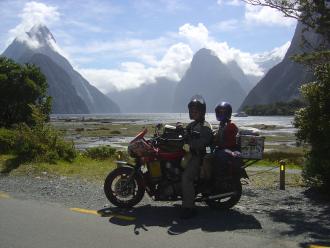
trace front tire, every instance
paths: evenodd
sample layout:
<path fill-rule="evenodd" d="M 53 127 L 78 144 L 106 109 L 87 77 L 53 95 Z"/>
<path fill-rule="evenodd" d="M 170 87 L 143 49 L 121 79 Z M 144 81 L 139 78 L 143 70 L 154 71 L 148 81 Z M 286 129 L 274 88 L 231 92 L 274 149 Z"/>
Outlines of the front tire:
<path fill-rule="evenodd" d="M 109 173 L 109 174 L 105 180 L 104 187 L 104 191 L 107 198 L 110 202 L 116 206 L 123 208 L 130 208 L 134 206 L 139 203 L 142 199 L 145 193 L 145 189 L 142 176 L 139 174 L 135 174 L 129 183 L 128 180 L 134 169 L 129 167 L 120 167 Z"/>
<path fill-rule="evenodd" d="M 235 194 L 226 198 L 222 199 L 207 200 L 205 201 L 208 206 L 215 209 L 223 210 L 227 210 L 231 208 L 238 203 L 241 197 L 242 193 L 242 186 L 240 180 L 236 180 L 236 181 L 232 183 L 232 189 L 231 191 L 235 193 Z"/>

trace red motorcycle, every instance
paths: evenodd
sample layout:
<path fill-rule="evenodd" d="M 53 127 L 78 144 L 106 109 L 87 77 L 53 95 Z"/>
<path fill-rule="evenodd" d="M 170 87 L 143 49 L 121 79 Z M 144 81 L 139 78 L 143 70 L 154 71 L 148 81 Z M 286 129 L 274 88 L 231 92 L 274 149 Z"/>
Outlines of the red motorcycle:
<path fill-rule="evenodd" d="M 124 208 L 129 208 L 139 203 L 142 199 L 146 191 L 149 196 L 156 201 L 176 201 L 182 199 L 181 180 L 182 174 L 184 170 L 182 166 L 187 160 L 187 153 L 183 150 L 185 133 L 182 125 L 172 126 L 165 125 L 161 134 L 159 124 L 155 129 L 154 137 L 148 140 L 144 138 L 147 128 L 141 132 L 129 143 L 128 152 L 135 162 L 133 164 L 123 161 L 117 161 L 118 167 L 108 174 L 104 184 L 104 192 L 109 201 L 116 206 Z M 227 166 L 223 168 L 216 164 L 216 159 L 211 164 L 211 168 L 213 168 L 212 177 L 206 180 L 199 177 L 195 181 L 196 202 L 205 202 L 208 206 L 224 209 L 228 209 L 232 207 L 240 200 L 242 189 L 241 178 L 247 177 L 242 159 L 234 156 L 228 162 Z"/>

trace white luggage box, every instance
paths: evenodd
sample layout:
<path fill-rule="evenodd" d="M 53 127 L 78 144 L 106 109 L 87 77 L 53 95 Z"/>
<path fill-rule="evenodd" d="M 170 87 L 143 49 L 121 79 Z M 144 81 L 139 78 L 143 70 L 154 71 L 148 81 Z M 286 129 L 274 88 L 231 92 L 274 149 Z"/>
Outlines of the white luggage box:
<path fill-rule="evenodd" d="M 264 147 L 264 143 L 265 137 L 252 135 L 242 135 L 238 136 L 238 144 L 240 145 L 242 158 L 251 159 L 262 159 L 263 155 Z"/>

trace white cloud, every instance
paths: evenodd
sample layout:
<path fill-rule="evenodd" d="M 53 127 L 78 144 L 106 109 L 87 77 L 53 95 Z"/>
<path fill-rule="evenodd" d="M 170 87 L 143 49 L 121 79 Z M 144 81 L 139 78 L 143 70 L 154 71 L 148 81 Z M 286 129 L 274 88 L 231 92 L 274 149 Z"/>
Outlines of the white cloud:
<path fill-rule="evenodd" d="M 179 35 L 186 38 L 190 43 L 194 50 L 201 47 L 205 44 L 206 44 L 209 38 L 209 34 L 208 29 L 203 25 L 205 24 L 200 23 L 199 22 L 197 26 L 194 26 L 190 24 L 186 23 L 188 24 L 185 24 L 179 28 Z"/>
<path fill-rule="evenodd" d="M 120 68 L 116 69 L 78 69 L 89 81 L 92 84 L 105 93 L 115 89 L 120 90 L 138 87 L 139 86 L 144 83 L 153 83 L 157 77 L 166 77 L 176 81 L 180 80 L 190 63 L 193 53 L 189 46 L 182 43 L 178 43 L 169 48 L 161 60 L 155 62 L 154 66 L 146 67 L 144 64 L 135 62 L 126 62 L 121 64 Z"/>
<path fill-rule="evenodd" d="M 138 60 L 149 65 L 155 65 L 157 62 L 157 58 L 163 55 L 171 44 L 173 44 L 173 41 L 163 37 L 156 39 L 145 40 L 139 39 L 131 39 L 108 41 L 95 41 L 91 43 L 79 47 L 75 46 L 66 46 L 65 50 L 70 52 L 70 54 L 89 55 L 102 57 L 103 56 L 110 56 L 113 58 L 120 57 L 121 59 L 132 60 Z"/>
<path fill-rule="evenodd" d="M 238 6 L 240 5 L 242 1 L 240 0 L 217 0 L 217 4 L 219 5 L 223 5 L 224 4 L 234 6 Z"/>
<path fill-rule="evenodd" d="M 238 28 L 239 22 L 237 19 L 229 19 L 231 20 L 226 20 L 219 22 L 212 26 L 212 30 L 224 32 L 234 30 Z"/>
<path fill-rule="evenodd" d="M 190 63 L 194 53 L 202 48 L 207 48 L 213 50 L 218 57 L 225 63 L 235 60 L 246 74 L 260 76 L 264 75 L 263 67 L 259 67 L 261 63 L 260 59 L 265 58 L 271 55 L 274 57 L 283 57 L 290 43 L 288 43 L 267 53 L 255 54 L 244 52 L 230 46 L 225 42 L 219 42 L 209 35 L 208 29 L 201 22 L 195 26 L 188 23 L 181 26 L 178 33 L 180 35 L 174 39 L 180 39 L 185 41 L 171 44 L 167 50 L 165 45 L 171 42 L 164 38 L 146 41 L 140 40 L 134 40 L 126 41 L 121 45 L 118 43 L 100 44 L 93 44 L 90 48 L 89 52 L 98 52 L 112 50 L 121 51 L 125 53 L 125 47 L 133 57 L 139 55 L 141 59 L 140 62 L 129 62 L 121 63 L 120 67 L 116 69 L 79 69 L 80 72 L 95 86 L 105 93 L 114 90 L 122 90 L 137 87 L 144 83 L 153 83 L 157 77 L 165 77 L 177 81 L 181 79 Z M 156 49 L 159 44 L 163 47 L 157 52 L 164 54 L 161 59 L 157 59 L 157 56 L 151 52 L 152 48 Z"/>
<path fill-rule="evenodd" d="M 274 48 L 274 49 L 269 52 L 268 53 L 272 55 L 273 57 L 284 58 L 285 55 L 287 51 L 291 44 L 291 42 L 289 41 L 287 42 L 281 46 L 279 47 Z M 265 53 L 262 54 L 267 54 L 267 52 Z"/>
<path fill-rule="evenodd" d="M 248 53 L 242 52 L 238 49 L 232 48 L 225 42 L 219 42 L 215 40 L 210 36 L 206 27 L 201 23 L 196 26 L 189 24 L 182 25 L 179 30 L 179 34 L 186 38 L 193 49 L 194 53 L 199 49 L 204 47 L 213 50 L 221 60 L 222 62 L 227 63 L 232 60 L 236 60 L 246 74 L 251 74 L 261 76 L 259 75 L 263 75 L 262 69 L 253 61 L 252 55 Z"/>
<path fill-rule="evenodd" d="M 257 24 L 261 25 L 274 26 L 274 25 L 279 26 L 288 26 L 286 27 L 292 26 L 296 24 L 296 20 L 292 18 L 284 17 L 282 13 L 279 11 L 275 9 L 269 7 L 259 6 L 254 6 L 246 4 L 245 11 L 245 19 L 248 24 L 253 24 L 253 25 Z"/>
<path fill-rule="evenodd" d="M 283 46 L 277 47 L 275 48 L 270 51 L 262 52 L 264 53 L 253 54 L 253 59 L 257 64 L 262 66 L 266 72 L 268 70 L 273 66 L 274 66 L 274 60 L 275 62 L 275 63 L 281 61 L 284 57 L 287 51 L 290 46 L 291 42 L 289 41 L 282 45 Z"/>
<path fill-rule="evenodd" d="M 34 25 L 43 24 L 48 26 L 55 22 L 59 20 L 60 14 L 57 10 L 57 7 L 52 6 L 37 2 L 33 1 L 25 4 L 23 9 L 19 16 L 21 18 L 21 22 L 14 28 L 9 31 L 9 38 L 8 43 L 12 41 L 16 37 L 23 40 L 28 41 L 28 45 L 32 47 L 37 47 L 38 45 L 35 40 L 27 39 L 26 32 L 30 30 Z"/>
<path fill-rule="evenodd" d="M 89 32 L 93 32 L 98 33 L 103 32 L 106 30 L 102 28 L 95 25 L 94 25 L 84 22 L 74 20 L 70 20 L 69 22 L 68 20 L 68 24 L 74 26 L 78 27 L 76 28 L 87 30 Z"/>

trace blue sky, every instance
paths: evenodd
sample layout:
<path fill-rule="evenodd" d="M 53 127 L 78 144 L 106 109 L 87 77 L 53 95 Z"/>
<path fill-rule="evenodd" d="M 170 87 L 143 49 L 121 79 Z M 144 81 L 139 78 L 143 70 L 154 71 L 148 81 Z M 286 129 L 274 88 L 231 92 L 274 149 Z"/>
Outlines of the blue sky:
<path fill-rule="evenodd" d="M 293 19 L 285 18 L 278 12 L 269 8 L 254 7 L 247 5 L 240 0 L 139 0 L 122 0 L 118 1 L 104 0 L 42 0 L 38 1 L 16 0 L 0 0 L 0 52 L 3 52 L 13 39 L 31 28 L 34 24 L 41 23 L 47 25 L 53 34 L 62 54 L 93 84 L 104 92 L 115 89 L 122 89 L 135 87 L 145 82 L 153 82 L 157 76 L 165 76 L 174 80 L 179 80 L 187 68 L 194 53 L 202 47 L 213 49 L 222 61 L 226 62 L 235 59 L 247 74 L 261 75 L 262 71 L 254 62 L 255 56 L 272 51 L 284 52 L 293 35 L 296 23 Z"/>

